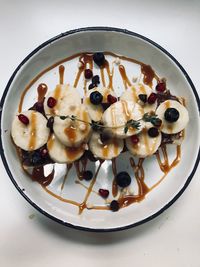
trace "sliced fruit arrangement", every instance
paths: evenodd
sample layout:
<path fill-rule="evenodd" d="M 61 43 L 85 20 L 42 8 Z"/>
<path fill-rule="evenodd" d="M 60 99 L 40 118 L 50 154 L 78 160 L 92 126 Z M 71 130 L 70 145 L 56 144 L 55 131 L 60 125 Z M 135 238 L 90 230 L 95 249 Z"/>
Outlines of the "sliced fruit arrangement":
<path fill-rule="evenodd" d="M 189 120 L 189 117 L 187 109 L 181 104 L 177 101 L 173 100 L 167 100 L 162 103 L 159 106 L 156 111 L 156 115 L 163 121 L 162 128 L 162 132 L 168 134 L 175 134 L 183 130 L 186 126 Z"/>
<path fill-rule="evenodd" d="M 98 158 L 106 160 L 110 159 L 115 158 L 121 153 L 124 147 L 124 143 L 122 139 L 110 138 L 108 135 L 104 134 L 100 134 L 96 132 L 94 132 L 91 137 L 90 141 L 89 142 L 89 147 L 94 156 Z"/>
<path fill-rule="evenodd" d="M 84 98 L 83 103 L 85 104 L 86 108 L 88 111 L 92 120 L 96 121 L 100 121 L 102 118 L 105 108 L 108 108 L 109 106 L 117 101 L 117 97 L 114 91 L 108 88 L 100 88 L 96 87 L 87 91 L 86 95 Z"/>
<path fill-rule="evenodd" d="M 52 134 L 47 143 L 47 147 L 49 154 L 49 155 L 54 162 L 61 163 L 71 163 L 79 159 L 83 154 L 85 150 L 84 145 L 77 148 L 73 147 L 67 147 L 61 143 L 58 139 L 54 134 Z"/>
<path fill-rule="evenodd" d="M 138 103 L 143 109 L 145 114 L 146 113 L 151 111 L 155 111 L 157 106 L 157 97 L 156 93 L 152 91 L 152 90 L 149 86 L 139 83 L 140 84 L 135 84 L 131 87 L 126 90 L 122 95 L 120 99 L 123 100 L 127 101 L 131 101 L 135 103 Z"/>
<path fill-rule="evenodd" d="M 60 85 L 60 84 L 56 86 L 55 90 L 48 93 L 45 99 L 44 104 L 44 110 L 47 117 L 51 116 L 52 115 L 57 115 L 64 114 L 68 111 L 68 107 L 71 105 L 77 105 L 81 104 L 81 98 L 77 90 L 69 85 Z"/>
<path fill-rule="evenodd" d="M 40 113 L 36 111 L 29 110 L 21 113 L 15 116 L 12 125 L 11 129 L 11 133 L 14 143 L 19 147 L 24 150 L 28 151 L 32 151 L 37 149 L 41 147 L 45 144 L 46 144 L 49 136 L 49 130 L 46 126 L 47 122 L 47 119 Z"/>
<path fill-rule="evenodd" d="M 77 89 L 67 84 L 58 84 L 54 90 L 47 93 L 42 102 L 36 102 L 30 110 L 21 113 L 15 116 L 12 126 L 11 133 L 14 143 L 24 151 L 36 151 L 44 146 L 48 153 L 48 155 L 54 162 L 63 163 L 72 163 L 80 158 L 88 147 L 94 158 L 105 160 L 109 160 L 117 157 L 120 153 L 124 151 L 124 143 L 131 154 L 142 158 L 150 156 L 156 152 L 162 143 L 172 143 L 182 138 L 181 132 L 186 126 L 189 120 L 188 111 L 177 96 L 172 96 L 166 87 L 166 80 L 160 80 L 154 88 L 150 85 L 141 82 L 135 83 L 125 90 L 121 96 L 117 96 L 113 89 L 99 86 L 101 82 L 99 76 L 93 73 L 94 70 L 86 67 L 86 65 L 81 65 L 83 68 L 85 80 L 91 81 L 83 98 L 82 99 Z M 105 67 L 107 62 L 103 53 L 99 52 L 93 54 L 92 59 L 95 65 L 101 68 Z"/>
<path fill-rule="evenodd" d="M 87 201 L 91 192 L 98 194 L 105 201 L 106 207 L 96 206 L 96 209 L 108 208 L 114 212 L 133 203 L 141 201 L 151 189 L 145 184 L 143 162 L 145 157 L 149 157 L 156 153 L 156 157 L 162 172 L 167 166 L 169 170 L 180 161 L 180 145 L 184 137 L 184 130 L 188 123 L 189 116 L 183 99 L 171 94 L 167 88 L 165 79 L 160 80 L 151 67 L 141 62 L 137 61 L 141 68 L 140 78 L 132 79 L 132 85 L 123 65 L 124 56 L 115 57 L 111 67 L 105 56 L 109 53 L 96 52 L 98 53 L 83 53 L 79 58 L 77 75 L 74 82 L 74 87 L 64 83 L 64 65 L 59 66 L 60 84 L 56 85 L 54 90 L 48 90 L 48 86 L 42 83 L 37 88 L 38 95 L 37 102 L 28 110 L 15 115 L 11 129 L 11 134 L 13 141 L 17 147 L 23 169 L 28 171 L 32 170 L 31 176 L 34 181 L 38 181 L 42 186 L 49 186 L 54 176 L 54 163 L 66 164 L 66 174 L 61 187 L 61 192 L 68 174 L 73 164 L 78 178 L 76 182 L 81 184 L 87 191 L 84 201 L 80 203 L 65 199 L 65 201 L 79 207 L 79 214 L 86 208 L 94 210 L 93 204 L 89 205 Z M 105 160 L 112 160 L 112 193 L 107 184 L 103 184 L 96 192 L 94 186 L 101 166 Z M 129 162 L 133 170 L 138 187 L 138 192 L 131 188 L 132 179 L 128 172 L 124 171 L 118 172 L 116 164 L 118 156 L 128 150 Z M 177 156 L 170 167 L 165 144 L 177 144 Z M 125 89 L 121 95 L 117 95 L 114 90 L 116 85 L 113 79 L 115 73 L 120 74 Z M 44 166 L 53 163 L 53 171 L 48 175 L 44 176 Z M 84 96 L 80 96 L 78 88 L 80 77 L 84 78 L 83 88 Z M 87 168 L 88 160 L 96 165 L 95 173 Z M 163 154 L 163 159 L 160 158 L 160 150 Z M 22 102 L 19 107 L 21 111 Z M 95 162 L 99 164 L 98 168 Z M 56 197 L 60 199 L 60 195 Z"/>

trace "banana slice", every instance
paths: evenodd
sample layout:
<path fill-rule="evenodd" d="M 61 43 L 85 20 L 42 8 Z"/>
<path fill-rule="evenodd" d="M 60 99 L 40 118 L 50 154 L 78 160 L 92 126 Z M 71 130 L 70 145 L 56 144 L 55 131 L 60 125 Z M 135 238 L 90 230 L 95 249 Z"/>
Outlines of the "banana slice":
<path fill-rule="evenodd" d="M 121 138 L 125 138 L 132 135 L 139 133 L 143 128 L 144 126 L 144 122 L 140 119 L 142 119 L 143 115 L 144 115 L 144 111 L 140 105 L 136 103 L 134 103 L 130 101 L 121 100 L 111 105 L 104 113 L 102 119 L 105 126 L 108 127 L 107 131 L 115 137 Z M 129 120 L 134 120 L 136 121 L 141 120 L 137 130 L 136 128 L 129 127 L 127 132 L 125 132 L 125 125 Z"/>
<path fill-rule="evenodd" d="M 102 94 L 103 98 L 102 104 L 103 103 L 107 103 L 107 97 L 109 94 L 116 97 L 116 95 L 114 91 L 108 88 L 99 88 L 97 87 L 87 91 L 86 96 L 83 101 L 87 109 L 92 120 L 96 121 L 100 121 L 102 117 L 104 110 L 102 106 L 103 105 L 95 105 L 90 102 L 90 94 L 95 91 L 97 91 Z"/>
<path fill-rule="evenodd" d="M 107 160 L 117 157 L 121 152 L 123 150 L 124 144 L 123 140 L 121 139 L 111 139 L 104 143 L 101 142 L 99 133 L 94 132 L 91 137 L 89 144 L 89 147 L 92 153 L 97 157 L 102 159 Z"/>
<path fill-rule="evenodd" d="M 147 95 L 147 99 L 153 91 L 149 86 L 139 83 L 140 84 L 136 84 L 133 86 L 124 91 L 120 98 L 120 100 L 131 101 L 135 103 L 136 103 L 140 104 L 143 108 L 145 113 L 152 111 L 155 111 L 157 106 L 157 101 L 154 101 L 156 102 L 152 104 L 148 104 L 148 102 L 145 103 L 140 100 L 138 96 L 141 94 Z"/>
<path fill-rule="evenodd" d="M 150 137 L 148 134 L 148 130 L 146 127 L 142 132 L 138 134 L 139 141 L 136 145 L 132 142 L 132 138 L 130 137 L 125 140 L 126 144 L 127 147 L 130 152 L 131 153 L 135 156 L 137 156 L 143 158 L 150 156 L 155 153 L 158 149 L 161 143 L 161 133 L 156 137 Z"/>
<path fill-rule="evenodd" d="M 83 154 L 85 150 L 83 145 L 77 148 L 70 148 L 65 146 L 58 140 L 54 134 L 52 134 L 47 143 L 47 147 L 48 149 L 49 155 L 54 162 L 59 163 L 71 163 L 80 158 Z"/>
<path fill-rule="evenodd" d="M 70 118 L 62 119 L 57 116 L 54 119 L 53 129 L 56 136 L 63 145 L 70 147 L 79 147 L 82 143 L 87 142 L 90 136 L 91 128 L 89 124 L 91 120 L 87 111 L 85 107 L 85 105 L 81 104 L 82 105 L 77 105 L 69 106 L 68 109 L 65 109 L 64 112 L 62 111 L 61 115 L 68 116 L 66 115 L 72 116 L 72 115 L 76 117 L 76 118 L 85 121 L 83 122 L 78 121 L 80 120 L 76 120 L 72 121 Z"/>
<path fill-rule="evenodd" d="M 65 112 L 68 108 L 68 106 L 76 105 L 80 105 L 81 103 L 81 98 L 78 92 L 75 88 L 71 87 L 68 85 L 59 85 L 61 84 L 57 85 L 54 91 L 48 93 L 46 97 L 44 102 L 44 106 L 45 114 L 48 116 L 55 115 L 63 114 L 65 114 Z M 53 97 L 56 101 L 56 105 L 54 107 L 50 108 L 47 104 L 49 97 Z"/>
<path fill-rule="evenodd" d="M 163 133 L 170 134 L 174 134 L 179 132 L 185 128 L 189 120 L 189 115 L 187 110 L 183 105 L 178 102 L 174 100 L 167 100 L 160 104 L 156 111 L 156 115 L 161 119 L 163 123 L 162 122 L 161 130 Z M 168 108 L 175 108 L 179 113 L 179 117 L 177 121 L 173 122 L 168 122 L 165 118 L 164 116 L 165 112 Z"/>
<path fill-rule="evenodd" d="M 49 135 L 49 130 L 46 126 L 47 122 L 46 118 L 40 113 L 35 111 L 30 110 L 20 113 L 21 114 L 28 118 L 29 122 L 27 125 L 23 124 L 16 115 L 13 121 L 11 129 L 11 133 L 13 140 L 16 145 L 24 150 L 28 151 L 32 151 L 37 149 L 41 147 L 47 142 Z"/>

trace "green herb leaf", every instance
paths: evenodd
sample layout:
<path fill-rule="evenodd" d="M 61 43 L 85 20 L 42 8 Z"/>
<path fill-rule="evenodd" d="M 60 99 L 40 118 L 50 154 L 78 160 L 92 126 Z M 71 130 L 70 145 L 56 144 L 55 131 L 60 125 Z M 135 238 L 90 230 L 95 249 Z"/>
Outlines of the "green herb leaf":
<path fill-rule="evenodd" d="M 69 117 L 67 116 L 60 116 L 60 119 L 63 120 L 67 119 Z"/>
<path fill-rule="evenodd" d="M 98 121 L 94 121 L 92 120 L 91 124 L 90 122 L 91 128 L 95 131 L 101 131 L 103 126 L 102 122 Z"/>
<path fill-rule="evenodd" d="M 71 115 L 70 119 L 73 121 L 75 121 L 77 117 L 78 116 L 72 115 Z"/>
<path fill-rule="evenodd" d="M 128 132 L 128 128 L 127 124 L 124 128 L 124 133 L 126 134 Z"/>

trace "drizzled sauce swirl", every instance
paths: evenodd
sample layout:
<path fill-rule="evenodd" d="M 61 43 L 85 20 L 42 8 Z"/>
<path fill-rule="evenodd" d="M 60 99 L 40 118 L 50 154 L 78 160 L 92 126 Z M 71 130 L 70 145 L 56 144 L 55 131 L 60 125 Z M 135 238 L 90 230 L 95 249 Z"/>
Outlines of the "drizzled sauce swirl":
<path fill-rule="evenodd" d="M 132 156 L 130 159 L 130 164 L 133 170 L 134 176 L 136 180 L 138 188 L 138 193 L 135 195 L 119 194 L 119 188 L 116 182 L 115 177 L 117 173 L 116 158 L 112 160 L 113 181 L 112 184 L 112 194 L 115 199 L 118 195 L 118 201 L 121 209 L 122 208 L 126 207 L 133 203 L 142 201 L 148 193 L 160 183 L 173 167 L 174 167 L 179 163 L 181 156 L 181 146 L 177 146 L 176 156 L 170 165 L 169 162 L 166 145 L 162 145 L 160 149 L 155 153 L 160 169 L 164 174 L 160 180 L 150 188 L 145 184 L 145 174 L 143 166 L 144 158 L 139 158 L 137 165 Z M 64 84 L 64 76 L 65 68 L 62 64 L 68 62 L 73 59 L 77 58 L 80 64 L 73 84 L 75 88 L 77 87 L 80 79 L 86 68 L 93 70 L 93 61 L 91 53 L 80 53 L 64 59 L 54 64 L 41 72 L 27 85 L 22 94 L 21 97 L 18 110 L 21 112 L 25 96 L 28 91 L 35 82 L 46 73 L 59 65 L 59 85 L 55 88 L 54 97 L 58 101 L 61 93 L 61 85 Z M 102 206 L 94 206 L 91 208 L 87 207 L 87 200 L 92 192 L 102 165 L 104 160 L 99 160 L 99 164 L 93 178 L 88 187 L 85 186 L 86 192 L 84 199 L 81 203 L 68 199 L 62 197 L 47 188 L 53 180 L 55 171 L 54 170 L 47 176 L 44 175 L 44 166 L 34 167 L 31 178 L 41 184 L 45 191 L 52 196 L 61 201 L 79 207 L 79 215 L 86 209 L 106 210 L 109 209 L 108 205 Z M 118 57 L 122 60 L 132 62 L 141 66 L 141 71 L 143 75 L 143 82 L 151 87 L 153 83 L 153 79 L 160 81 L 158 77 L 150 66 L 134 59 L 123 56 L 119 56 L 111 52 L 105 52 L 104 54 L 114 57 Z M 61 186 L 61 191 L 63 190 L 69 173 L 73 165 L 75 166 L 76 173 L 79 180 L 83 180 L 83 172 L 87 169 L 88 158 L 83 156 L 83 157 L 72 164 L 67 164 L 67 172 L 63 179 Z M 114 68 L 110 69 L 109 63 L 107 60 L 100 70 L 101 79 L 103 86 L 113 90 L 113 86 Z M 129 79 L 124 66 L 119 64 L 119 70 L 125 89 L 126 89 L 132 85 Z M 42 83 L 37 87 L 38 95 L 38 102 L 43 102 L 47 91 L 47 85 Z M 32 134 L 29 146 L 30 150 L 34 150 L 35 144 L 35 120 L 34 115 L 31 119 L 31 127 Z M 73 148 L 71 149 L 66 149 L 67 157 L 73 159 L 82 148 Z M 75 140 L 76 131 L 70 127 L 64 130 L 66 134 L 71 141 Z M 123 105 L 124 112 L 128 120 L 130 115 L 125 102 Z M 103 152 L 105 157 L 108 153 L 108 145 L 104 145 Z M 51 135 L 47 146 L 53 146 L 54 141 Z M 86 94 L 87 88 L 87 82 L 85 78 L 84 83 L 84 91 Z M 117 156 L 118 151 L 118 147 L 114 144 L 114 152 Z M 136 99 L 136 93 L 133 89 L 133 98 Z M 105 73 L 107 74 L 108 84 L 106 84 Z M 83 120 L 87 120 L 86 115 L 83 115 Z M 163 159 L 161 160 L 160 152 L 163 156 Z M 56 112 L 52 109 L 52 115 Z M 25 171 L 27 172 L 25 168 L 22 166 Z"/>

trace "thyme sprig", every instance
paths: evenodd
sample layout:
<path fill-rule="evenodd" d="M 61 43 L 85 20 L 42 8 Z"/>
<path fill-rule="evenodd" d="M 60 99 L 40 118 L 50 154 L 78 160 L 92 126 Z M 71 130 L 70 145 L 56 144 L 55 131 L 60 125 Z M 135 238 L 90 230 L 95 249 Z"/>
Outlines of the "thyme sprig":
<path fill-rule="evenodd" d="M 77 121 L 90 125 L 93 130 L 96 131 L 101 131 L 106 128 L 110 128 L 115 129 L 122 128 L 124 129 L 124 133 L 126 134 L 130 128 L 139 130 L 141 123 L 140 121 L 150 122 L 154 125 L 157 125 L 161 120 L 153 113 L 145 113 L 141 119 L 137 120 L 129 119 L 125 124 L 116 126 L 109 126 L 105 125 L 100 121 L 96 121 L 92 120 L 91 122 L 85 121 L 81 119 L 77 118 L 77 116 L 73 115 L 66 115 L 68 116 L 60 115 L 55 115 L 53 116 L 58 117 L 62 120 L 69 119 L 72 121 Z M 46 115 L 50 115 L 51 117 L 51 113 Z"/>
<path fill-rule="evenodd" d="M 129 128 L 136 129 L 138 130 L 139 129 L 141 124 L 139 120 L 138 121 L 131 119 L 132 120 L 128 120 L 124 127 L 124 133 L 126 134 L 128 132 Z"/>

